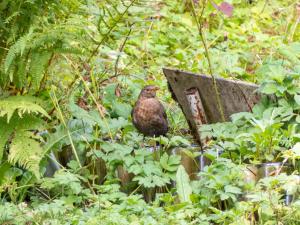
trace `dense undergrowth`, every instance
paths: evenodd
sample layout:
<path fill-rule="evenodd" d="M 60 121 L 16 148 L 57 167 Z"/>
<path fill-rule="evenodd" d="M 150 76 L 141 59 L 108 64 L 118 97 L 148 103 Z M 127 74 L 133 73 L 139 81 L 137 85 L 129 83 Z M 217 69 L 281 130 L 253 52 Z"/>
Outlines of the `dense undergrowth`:
<path fill-rule="evenodd" d="M 124 1 L 68 0 L 61 1 L 55 0 L 5 0 L 0 3 L 0 224 L 300 224 L 299 172 L 300 72 L 300 5 L 294 0 L 228 0 L 227 4 L 220 1 L 177 1 L 173 0 L 159 1 L 128 0 Z M 163 66 L 232 79 L 237 79 L 260 84 L 258 91 L 273 97 L 265 98 L 248 113 L 234 114 L 231 122 L 214 124 L 201 127 L 203 138 L 208 137 L 205 156 L 213 162 L 200 172 L 189 176 L 187 169 L 181 165 L 181 156 L 197 161 L 201 153 L 188 133 L 185 119 L 180 109 L 172 99 L 162 72 Z M 167 137 L 145 138 L 135 130 L 131 122 L 131 109 L 142 87 L 147 84 L 153 84 L 162 88 L 158 96 L 164 102 L 171 128 Z M 257 180 L 251 180 L 247 168 L 267 162 L 280 163 L 280 173 Z M 291 202 L 285 202 L 287 197 L 294 198 Z M 156 147 L 157 140 L 163 147 Z"/>

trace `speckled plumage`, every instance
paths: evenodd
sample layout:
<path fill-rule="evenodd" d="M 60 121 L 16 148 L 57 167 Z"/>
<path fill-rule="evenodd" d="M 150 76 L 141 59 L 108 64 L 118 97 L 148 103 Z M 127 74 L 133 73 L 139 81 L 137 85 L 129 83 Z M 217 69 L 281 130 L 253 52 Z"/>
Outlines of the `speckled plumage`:
<path fill-rule="evenodd" d="M 156 97 L 156 93 L 157 89 L 155 86 L 146 86 L 141 92 L 137 101 L 132 111 L 132 119 L 133 123 L 137 130 L 146 136 L 156 136 L 165 135 L 168 131 L 168 122 L 166 113 L 163 106 L 160 102 Z"/>

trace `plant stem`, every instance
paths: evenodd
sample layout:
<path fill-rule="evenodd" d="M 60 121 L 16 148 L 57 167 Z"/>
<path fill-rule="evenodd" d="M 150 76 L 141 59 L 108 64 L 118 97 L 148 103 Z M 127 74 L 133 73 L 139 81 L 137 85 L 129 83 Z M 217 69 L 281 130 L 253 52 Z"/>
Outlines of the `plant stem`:
<path fill-rule="evenodd" d="M 98 51 L 100 47 L 108 37 L 108 36 L 118 24 L 124 16 L 128 11 L 130 7 L 134 4 L 135 0 L 132 0 L 128 6 L 126 6 L 126 8 L 123 13 L 121 13 L 119 17 L 110 28 L 93 51 L 87 61 L 87 63 L 90 63 L 91 59 L 92 59 L 94 55 L 95 56 Z"/>
<path fill-rule="evenodd" d="M 117 76 L 118 74 L 118 66 L 121 54 L 123 51 L 127 41 L 132 31 L 132 28 L 133 24 L 131 24 L 129 28 L 129 30 L 126 36 L 126 37 L 121 45 L 119 49 L 119 53 L 116 60 L 114 68 L 115 71 L 114 76 Z"/>
<path fill-rule="evenodd" d="M 61 121 L 66 129 L 67 133 L 70 143 L 73 153 L 75 156 L 76 160 L 78 163 L 80 168 L 82 168 L 81 162 L 80 161 L 74 144 L 69 130 L 65 121 L 61 110 L 58 104 L 58 102 L 54 89 L 52 88 L 53 97 L 51 97 L 55 107 L 59 115 Z"/>
<path fill-rule="evenodd" d="M 221 100 L 220 95 L 215 77 L 213 73 L 212 65 L 205 37 L 204 36 L 203 29 L 203 25 L 202 21 L 203 15 L 205 8 L 207 2 L 205 1 L 202 8 L 199 21 L 197 18 L 197 14 L 195 8 L 194 1 L 192 0 L 190 0 L 191 4 L 191 8 L 193 16 L 196 22 L 200 38 L 203 45 L 204 46 L 205 54 L 208 64 L 209 69 L 209 73 L 212 78 L 214 90 L 215 91 L 218 108 L 219 111 L 221 116 L 222 121 L 225 122 L 225 117 L 222 104 L 221 105 Z"/>

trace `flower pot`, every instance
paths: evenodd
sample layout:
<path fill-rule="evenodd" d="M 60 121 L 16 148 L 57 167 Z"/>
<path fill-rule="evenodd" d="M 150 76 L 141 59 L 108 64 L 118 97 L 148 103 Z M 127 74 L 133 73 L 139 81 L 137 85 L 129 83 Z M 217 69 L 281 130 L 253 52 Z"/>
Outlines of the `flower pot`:
<path fill-rule="evenodd" d="M 288 168 L 289 167 L 285 165 L 281 162 L 268 162 L 270 163 L 266 163 L 258 164 L 257 167 L 258 170 L 257 177 L 259 179 L 271 176 L 276 176 L 280 174 L 282 172 L 287 172 Z"/>
<path fill-rule="evenodd" d="M 202 153 L 199 157 L 198 159 L 199 161 L 199 167 L 200 171 L 204 171 L 203 170 L 205 166 L 209 166 L 211 164 L 211 160 L 209 159 Z"/>
<path fill-rule="evenodd" d="M 284 197 L 284 202 L 286 206 L 288 206 L 292 204 L 295 199 L 298 199 L 299 193 L 297 192 L 293 194 L 286 193 L 283 197 Z M 296 176 L 295 179 L 295 181 L 294 181 L 297 186 L 300 185 L 300 176 Z"/>
<path fill-rule="evenodd" d="M 245 179 L 244 179 L 246 183 L 256 183 L 258 179 L 258 169 L 256 165 L 247 165 L 244 169 L 243 171 L 245 176 Z"/>

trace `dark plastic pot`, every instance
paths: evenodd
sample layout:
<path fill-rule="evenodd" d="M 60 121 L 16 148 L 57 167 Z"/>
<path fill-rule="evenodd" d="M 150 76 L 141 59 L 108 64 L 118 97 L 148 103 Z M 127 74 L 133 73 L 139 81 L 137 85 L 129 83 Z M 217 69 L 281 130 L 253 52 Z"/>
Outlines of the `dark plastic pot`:
<path fill-rule="evenodd" d="M 124 168 L 123 166 L 119 165 L 117 168 L 117 173 L 119 180 L 120 178 L 121 185 L 123 190 L 126 191 L 128 189 L 131 182 L 134 176 L 134 174 L 130 173 L 125 169 Z"/>
<path fill-rule="evenodd" d="M 48 162 L 46 168 L 46 170 L 44 174 L 45 177 L 53 177 L 53 176 L 57 170 L 61 169 L 61 167 L 58 162 L 58 161 L 53 152 L 50 152 Z"/>

